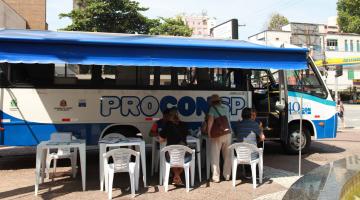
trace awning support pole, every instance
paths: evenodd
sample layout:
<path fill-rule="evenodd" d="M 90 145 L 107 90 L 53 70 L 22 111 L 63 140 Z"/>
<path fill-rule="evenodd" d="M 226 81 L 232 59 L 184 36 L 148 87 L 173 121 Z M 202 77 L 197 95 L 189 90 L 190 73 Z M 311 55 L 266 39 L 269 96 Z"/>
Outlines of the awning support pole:
<path fill-rule="evenodd" d="M 302 147 L 302 128 L 303 112 L 303 96 L 301 93 L 300 100 L 300 124 L 299 133 L 300 131 L 299 137 L 299 141 L 300 139 L 299 144 L 299 176 L 301 176 L 301 161 L 302 155 L 301 157 Z"/>

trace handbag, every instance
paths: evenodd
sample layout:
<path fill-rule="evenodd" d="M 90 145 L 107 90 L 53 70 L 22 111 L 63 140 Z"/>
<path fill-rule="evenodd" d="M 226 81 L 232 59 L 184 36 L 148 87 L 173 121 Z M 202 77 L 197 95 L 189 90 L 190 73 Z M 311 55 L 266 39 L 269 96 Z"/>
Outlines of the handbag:
<path fill-rule="evenodd" d="M 217 108 L 214 106 L 213 106 L 215 110 L 219 116 L 220 117 L 215 118 L 211 129 L 210 132 L 210 138 L 216 138 L 230 133 L 230 130 L 228 118 L 226 116 L 222 116 L 219 112 Z"/>

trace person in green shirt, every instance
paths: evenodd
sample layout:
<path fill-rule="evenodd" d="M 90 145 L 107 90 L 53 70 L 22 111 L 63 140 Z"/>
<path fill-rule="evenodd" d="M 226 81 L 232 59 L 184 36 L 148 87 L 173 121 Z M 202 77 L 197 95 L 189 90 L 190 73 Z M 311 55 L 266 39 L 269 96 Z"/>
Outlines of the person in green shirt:
<path fill-rule="evenodd" d="M 221 99 L 218 94 L 211 95 L 210 102 L 211 106 L 209 110 L 207 124 L 207 130 L 210 140 L 211 157 L 212 179 L 213 182 L 220 182 L 220 168 L 219 163 L 220 159 L 220 153 L 221 151 L 224 160 L 223 171 L 223 176 L 226 180 L 230 180 L 231 170 L 231 160 L 228 148 L 231 144 L 232 137 L 231 134 L 231 130 L 229 130 L 229 133 L 218 137 L 212 138 L 211 135 L 211 130 L 215 119 L 221 116 L 226 116 L 229 123 L 229 129 L 231 129 L 230 123 L 230 119 L 229 108 L 221 103 Z"/>

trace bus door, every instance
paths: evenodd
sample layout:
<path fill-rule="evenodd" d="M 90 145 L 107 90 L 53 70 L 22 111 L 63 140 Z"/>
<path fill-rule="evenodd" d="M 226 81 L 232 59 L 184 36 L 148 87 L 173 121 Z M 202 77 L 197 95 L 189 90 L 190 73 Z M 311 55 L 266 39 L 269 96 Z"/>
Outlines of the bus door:
<path fill-rule="evenodd" d="M 278 72 L 279 82 L 278 80 L 279 86 L 279 100 L 276 105 L 276 109 L 280 114 L 280 121 L 281 125 L 280 132 L 280 140 L 283 141 L 287 141 L 288 131 L 288 93 L 286 81 L 286 72 L 283 70 L 279 70 Z"/>
<path fill-rule="evenodd" d="M 283 75 L 283 71 L 278 71 L 272 72 L 268 70 L 252 70 L 251 78 L 251 89 L 253 92 L 253 104 L 258 114 L 258 118 L 262 123 L 264 129 L 264 133 L 268 139 L 273 140 L 279 140 L 281 136 L 280 135 L 287 124 L 286 103 L 286 94 L 284 88 L 285 87 Z"/>

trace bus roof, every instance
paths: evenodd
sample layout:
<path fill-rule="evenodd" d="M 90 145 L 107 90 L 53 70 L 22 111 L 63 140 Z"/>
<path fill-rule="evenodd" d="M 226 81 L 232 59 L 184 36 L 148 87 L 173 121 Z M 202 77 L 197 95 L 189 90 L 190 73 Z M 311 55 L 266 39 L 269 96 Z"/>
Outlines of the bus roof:
<path fill-rule="evenodd" d="M 106 33 L 72 32 L 64 32 L 2 29 L 0 32 L 0 63 L 37 63 L 46 64 L 50 63 L 69 64 L 100 65 L 148 66 L 187 67 L 227 68 L 276 69 L 299 69 L 306 68 L 307 56 L 307 50 L 299 48 L 281 48 L 269 47 L 238 40 L 228 40 L 200 39 L 180 37 L 171 37 Z"/>

